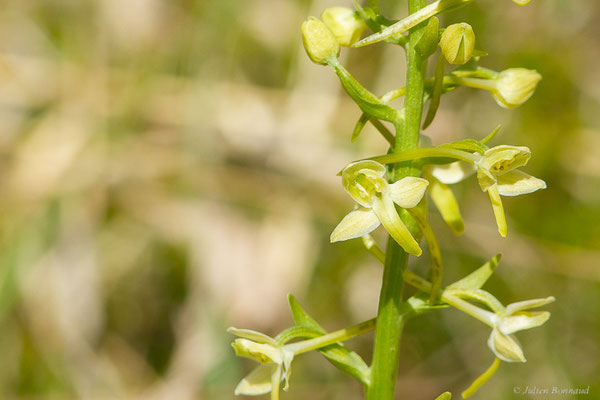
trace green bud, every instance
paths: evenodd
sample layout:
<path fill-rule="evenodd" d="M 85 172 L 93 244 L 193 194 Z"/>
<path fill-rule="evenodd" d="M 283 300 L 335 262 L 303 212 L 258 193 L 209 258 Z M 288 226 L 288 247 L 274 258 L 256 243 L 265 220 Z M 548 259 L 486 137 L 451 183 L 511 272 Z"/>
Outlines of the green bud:
<path fill-rule="evenodd" d="M 339 54 L 340 48 L 339 44 L 331 30 L 321 21 L 317 18 L 313 17 L 309 17 L 301 26 L 303 40 L 303 44 L 307 54 L 312 61 L 317 64 L 326 65 L 329 58 L 336 58 Z"/>
<path fill-rule="evenodd" d="M 320 17 L 323 22 L 331 31 L 334 35 L 338 43 L 342 46 L 350 47 L 358 40 L 367 27 L 366 23 L 360 18 L 354 10 L 346 7 L 332 7 L 324 10 Z"/>
<path fill-rule="evenodd" d="M 523 6 L 527 5 L 530 1 L 531 0 L 513 0 L 513 2 L 521 6 Z"/>
<path fill-rule="evenodd" d="M 542 78 L 538 71 L 521 68 L 511 68 L 501 72 L 496 79 L 496 90 L 492 92 L 494 98 L 499 105 L 506 108 L 514 108 L 522 104 L 532 96 L 539 82 Z"/>
<path fill-rule="evenodd" d="M 440 45 L 443 55 L 450 64 L 461 65 L 469 61 L 473 54 L 475 45 L 475 36 L 472 27 L 466 23 L 459 23 L 451 25 L 444 30 L 440 41 Z"/>

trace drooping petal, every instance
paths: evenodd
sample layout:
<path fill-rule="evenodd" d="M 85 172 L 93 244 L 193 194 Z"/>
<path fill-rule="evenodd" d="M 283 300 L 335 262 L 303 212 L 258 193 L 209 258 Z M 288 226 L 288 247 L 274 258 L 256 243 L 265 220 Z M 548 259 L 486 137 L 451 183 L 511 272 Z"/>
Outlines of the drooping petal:
<path fill-rule="evenodd" d="M 550 297 L 529 300 L 517 302 L 509 304 L 506 308 L 506 315 L 510 315 L 520 311 L 536 308 L 546 305 L 555 301 L 555 297 L 549 296 Z"/>
<path fill-rule="evenodd" d="M 233 327 L 229 327 L 226 331 L 240 337 L 251 340 L 258 343 L 267 343 L 272 345 L 277 346 L 276 341 L 272 338 L 262 333 L 253 330 L 245 329 L 241 329 Z"/>
<path fill-rule="evenodd" d="M 367 234 L 371 232 L 379 226 L 380 222 L 378 218 L 372 209 L 359 208 L 346 215 L 333 231 L 330 237 L 330 242 L 332 243 L 357 238 Z"/>
<path fill-rule="evenodd" d="M 402 208 L 414 208 L 421 200 L 429 183 L 426 179 L 411 177 L 405 177 L 388 186 L 391 199 Z"/>
<path fill-rule="evenodd" d="M 414 255 L 419 256 L 422 254 L 422 250 L 401 219 L 396 210 L 393 202 L 390 196 L 385 194 L 380 198 L 376 198 L 373 204 L 373 210 L 382 224 L 388 232 L 401 247 L 407 252 Z"/>
<path fill-rule="evenodd" d="M 235 389 L 234 394 L 237 395 L 247 395 L 252 396 L 265 394 L 270 392 L 272 388 L 272 375 L 274 371 L 279 366 L 272 364 L 268 365 L 262 365 L 256 368 L 248 375 L 242 379 Z"/>
<path fill-rule="evenodd" d="M 508 230 L 504 211 L 502 201 L 498 192 L 497 186 L 495 185 L 489 188 L 488 191 L 489 197 L 490 197 L 495 217 L 499 232 L 502 237 L 506 237 Z"/>
<path fill-rule="evenodd" d="M 519 170 L 514 170 L 497 177 L 497 183 L 499 194 L 505 196 L 514 196 L 531 193 L 537 191 L 537 190 L 546 188 L 546 183 L 542 180 L 525 173 Z"/>
<path fill-rule="evenodd" d="M 473 164 L 463 161 L 457 161 L 449 164 L 439 165 L 432 165 L 427 167 L 428 172 L 441 182 L 445 184 L 455 184 L 467 178 L 475 173 L 476 169 Z"/>
<path fill-rule="evenodd" d="M 545 311 L 543 312 L 520 312 L 511 316 L 501 318 L 498 327 L 501 332 L 508 335 L 519 331 L 534 328 L 543 325 L 550 317 L 550 312 Z"/>
<path fill-rule="evenodd" d="M 431 175 L 426 176 L 430 183 L 428 187 L 428 190 L 435 205 L 445 222 L 450 228 L 454 234 L 458 235 L 464 233 L 464 223 L 460 211 L 458 203 L 450 187 L 440 181 Z"/>
<path fill-rule="evenodd" d="M 494 328 L 488 340 L 488 345 L 497 357 L 504 361 L 511 362 L 526 362 L 523 352 L 519 344 L 514 337 L 506 335 L 501 332 L 497 329 Z"/>

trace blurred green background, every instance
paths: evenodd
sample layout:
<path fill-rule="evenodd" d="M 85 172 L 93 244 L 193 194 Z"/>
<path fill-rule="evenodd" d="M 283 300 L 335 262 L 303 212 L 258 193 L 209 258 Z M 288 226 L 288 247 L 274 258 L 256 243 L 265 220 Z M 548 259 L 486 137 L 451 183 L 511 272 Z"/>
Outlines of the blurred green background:
<path fill-rule="evenodd" d="M 374 316 L 382 269 L 355 241 L 329 245 L 328 234 L 353 205 L 335 174 L 350 160 L 386 152 L 385 142 L 369 127 L 354 146 L 348 140 L 359 111 L 343 94 L 332 70 L 311 64 L 303 51 L 298 29 L 303 19 L 333 5 L 353 6 L 349 0 L 170 0 L 3 0 L 0 14 L 0 399 L 232 399 L 234 385 L 255 365 L 234 357 L 226 327 L 232 325 L 275 334 L 292 323 L 285 296 L 293 292 L 306 309 L 330 331 Z M 453 237 L 435 212 L 431 217 L 444 250 L 447 283 L 471 271 L 499 251 L 505 258 L 487 287 L 505 303 L 553 295 L 552 318 L 544 327 L 518 334 L 529 361 L 525 365 L 504 364 L 477 399 L 564 398 L 568 396 L 516 395 L 513 388 L 591 387 L 586 399 L 600 399 L 600 42 L 600 3 L 592 0 L 534 0 L 525 8 L 506 0 L 477 0 L 470 6 L 441 18 L 443 24 L 466 20 L 474 26 L 479 48 L 491 53 L 481 64 L 497 70 L 519 66 L 537 69 L 544 77 L 533 99 L 514 111 L 499 109 L 489 94 L 463 88 L 444 97 L 435 122 L 425 133 L 437 144 L 469 136 L 481 138 L 501 122 L 504 127 L 495 142 L 530 146 L 535 153 L 526 170 L 548 182 L 548 190 L 504 201 L 509 220 L 509 238 L 503 239 L 497 234 L 489 201 L 472 180 L 456 187 L 468 228 L 462 237 Z M 411 320 L 403 336 L 398 398 L 424 400 L 450 389 L 456 396 L 493 361 L 486 343 L 488 328 L 456 311 L 446 310 Z M 282 399 L 362 399 L 361 388 L 315 353 L 295 359 L 290 391 Z M 382 44 L 342 53 L 342 62 L 377 95 L 404 85 L 403 51 Z M 382 9 L 391 19 L 405 16 L 406 1 L 382 1 Z M 369 361 L 371 335 L 349 343 Z M 426 254 L 409 268 L 425 274 L 428 258 Z"/>

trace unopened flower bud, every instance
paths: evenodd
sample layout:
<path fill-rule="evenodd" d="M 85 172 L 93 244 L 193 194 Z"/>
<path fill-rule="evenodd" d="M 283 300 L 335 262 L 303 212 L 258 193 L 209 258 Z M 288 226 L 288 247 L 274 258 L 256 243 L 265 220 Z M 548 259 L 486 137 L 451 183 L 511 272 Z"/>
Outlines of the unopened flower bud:
<path fill-rule="evenodd" d="M 320 17 L 323 22 L 331 31 L 340 45 L 343 46 L 349 47 L 357 41 L 367 27 L 365 23 L 357 14 L 354 10 L 346 7 L 332 7 L 324 10 Z"/>
<path fill-rule="evenodd" d="M 521 6 L 523 6 L 527 5 L 530 1 L 531 0 L 513 0 L 513 2 Z"/>
<path fill-rule="evenodd" d="M 329 58 L 336 57 L 338 56 L 340 48 L 339 44 L 331 30 L 320 20 L 314 17 L 309 17 L 301 26 L 304 47 L 310 59 L 315 63 L 323 65 L 326 65 Z"/>
<path fill-rule="evenodd" d="M 440 42 L 440 46 L 443 54 L 447 61 L 451 64 L 459 65 L 464 64 L 469 61 L 473 54 L 475 43 L 475 36 L 472 27 L 466 23 L 459 23 L 451 25 L 444 30 Z"/>
<path fill-rule="evenodd" d="M 514 108 L 522 104 L 532 96 L 538 83 L 542 78 L 538 71 L 521 68 L 511 68 L 501 72 L 496 79 L 496 90 L 492 92 L 494 98 L 499 105 L 506 108 Z"/>

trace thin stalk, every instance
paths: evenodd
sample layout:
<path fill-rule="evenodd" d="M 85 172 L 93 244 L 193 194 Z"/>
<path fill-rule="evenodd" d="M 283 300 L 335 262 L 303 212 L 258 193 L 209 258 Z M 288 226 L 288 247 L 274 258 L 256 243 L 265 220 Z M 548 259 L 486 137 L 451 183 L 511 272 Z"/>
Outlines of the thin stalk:
<path fill-rule="evenodd" d="M 332 332 L 319 337 L 290 344 L 285 345 L 285 348 L 292 351 L 297 355 L 328 346 L 332 344 L 347 340 L 356 336 L 372 331 L 375 327 L 375 318 L 374 318 L 358 324 L 351 327 Z"/>
<path fill-rule="evenodd" d="M 366 388 L 366 400 L 394 400 L 399 354 L 399 347 L 403 327 L 411 308 L 402 299 L 405 272 L 409 256 L 391 237 L 388 242 L 378 309 L 370 383 Z M 425 27 L 418 27 L 411 30 L 406 48 L 407 56 L 407 70 L 405 106 L 405 120 L 396 126 L 396 144 L 390 148 L 392 153 L 398 153 L 409 150 L 416 149 L 418 145 L 422 113 L 426 61 L 415 52 L 414 47 Z M 391 175 L 393 181 L 409 176 L 419 176 L 420 170 L 411 162 L 394 164 Z M 425 0 L 409 0 L 409 14 L 414 14 L 427 5 Z M 408 213 L 402 211 L 401 216 L 411 232 L 418 231 L 416 223 Z"/>

